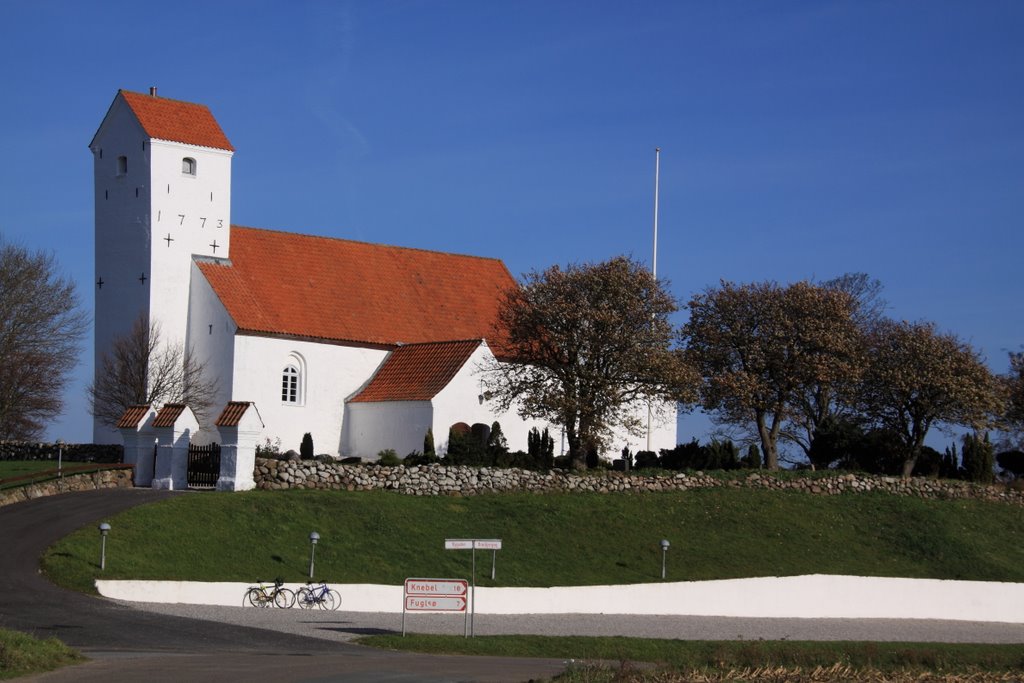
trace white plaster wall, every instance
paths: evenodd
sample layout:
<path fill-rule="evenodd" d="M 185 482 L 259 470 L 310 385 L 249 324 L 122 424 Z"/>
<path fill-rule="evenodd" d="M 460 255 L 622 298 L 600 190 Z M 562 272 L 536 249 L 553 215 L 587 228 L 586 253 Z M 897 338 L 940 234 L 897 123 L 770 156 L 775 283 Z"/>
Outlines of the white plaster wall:
<path fill-rule="evenodd" d="M 489 426 L 495 421 L 499 421 L 510 451 L 526 451 L 529 430 L 536 426 L 541 432 L 548 425 L 550 435 L 556 440 L 556 456 L 558 452 L 558 439 L 560 432 L 558 428 L 537 420 L 524 420 L 518 415 L 514 405 L 509 411 L 499 412 L 495 403 L 481 398 L 484 392 L 481 370 L 495 359 L 487 344 L 481 344 L 447 386 L 434 397 L 433 431 L 436 449 L 439 455 L 447 452 L 447 442 L 449 429 L 454 423 L 463 422 L 467 424 L 483 423 Z"/>
<path fill-rule="evenodd" d="M 141 127 L 123 102 L 118 97 L 93 141 L 95 222 L 94 230 L 95 278 L 92 290 L 95 298 L 94 368 L 101 368 L 101 359 L 110 347 L 113 339 L 126 333 L 139 315 L 149 311 L 149 287 L 138 279 L 143 272 L 150 278 L 150 231 L 148 190 L 150 186 L 149 147 Z M 94 422 L 94 442 L 99 443 L 119 443 L 120 437 L 116 430 Z M 120 155 L 128 159 L 127 174 L 117 175 L 117 160 Z M 102 287 L 95 284 L 100 278 L 104 281 Z"/>
<path fill-rule="evenodd" d="M 432 408 L 428 401 L 350 403 L 346 405 L 346 419 L 344 455 L 358 456 L 366 460 L 375 460 L 380 451 L 393 448 L 399 457 L 404 457 L 414 451 L 422 452 L 425 433 L 431 425 Z"/>
<path fill-rule="evenodd" d="M 1018 583 L 816 575 L 806 576 L 605 586 L 544 588 L 476 588 L 476 612 L 482 614 L 595 614 L 676 615 L 776 618 L 851 618 L 928 619 L 1015 623 L 1024 623 L 1024 584 Z M 96 581 L 101 596 L 130 601 L 237 606 L 249 584 L 147 581 Z M 366 612 L 402 612 L 402 586 L 362 585 L 332 585 L 343 594 L 343 611 Z M 288 588 L 297 589 L 300 584 L 290 584 Z"/>
<path fill-rule="evenodd" d="M 191 283 L 189 294 L 187 345 L 192 351 L 198 362 L 204 363 L 211 377 L 216 379 L 217 389 L 211 421 L 215 420 L 225 405 L 232 399 L 235 334 L 237 327 L 194 261 L 191 266 Z M 214 427 L 209 434 L 205 432 L 199 435 L 208 441 L 220 441 Z"/>
<path fill-rule="evenodd" d="M 304 433 L 311 432 L 316 453 L 341 454 L 344 411 L 344 401 L 364 385 L 385 357 L 387 351 L 236 334 L 234 338 L 234 359 L 231 400 L 255 402 L 265 425 L 264 435 L 272 441 L 280 437 L 282 450 L 298 450 Z M 284 404 L 281 399 L 282 372 L 293 352 L 303 358 L 302 399 L 299 405 Z"/>
<path fill-rule="evenodd" d="M 152 226 L 151 293 L 151 316 L 160 322 L 164 340 L 168 343 L 181 343 L 185 341 L 193 254 L 226 258 L 229 253 L 230 234 L 231 152 L 169 142 L 154 140 L 150 142 L 152 173 L 152 202 L 150 217 Z M 182 161 L 186 156 L 197 160 L 197 172 L 194 177 L 182 173 Z"/>

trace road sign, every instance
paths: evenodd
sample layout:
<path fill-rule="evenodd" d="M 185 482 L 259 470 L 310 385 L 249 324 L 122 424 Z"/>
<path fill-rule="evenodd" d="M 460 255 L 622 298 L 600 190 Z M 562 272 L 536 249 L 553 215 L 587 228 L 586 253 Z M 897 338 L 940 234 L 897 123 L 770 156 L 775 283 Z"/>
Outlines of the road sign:
<path fill-rule="evenodd" d="M 405 605 L 406 611 L 454 611 L 461 612 L 465 611 L 467 602 L 466 598 L 449 596 L 439 597 L 432 596 L 428 597 L 407 596 Z"/>
<path fill-rule="evenodd" d="M 410 578 L 405 581 L 405 592 L 407 596 L 454 596 L 465 595 L 468 590 L 468 581 L 458 579 L 428 579 Z"/>
<path fill-rule="evenodd" d="M 476 549 L 500 550 L 502 546 L 501 539 L 445 539 L 445 549 L 453 550 Z"/>

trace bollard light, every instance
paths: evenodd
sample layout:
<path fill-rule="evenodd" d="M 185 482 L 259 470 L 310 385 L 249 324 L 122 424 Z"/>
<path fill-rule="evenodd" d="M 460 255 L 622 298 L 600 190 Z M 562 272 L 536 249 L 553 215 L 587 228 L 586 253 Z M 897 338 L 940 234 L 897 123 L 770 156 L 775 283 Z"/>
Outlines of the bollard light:
<path fill-rule="evenodd" d="M 99 529 L 101 540 L 100 567 L 101 571 L 105 569 L 105 546 L 106 538 L 111 528 L 110 524 L 104 522 L 99 525 Z"/>
<path fill-rule="evenodd" d="M 311 545 L 311 552 L 309 572 L 309 577 L 311 581 L 313 580 L 314 570 L 315 549 L 320 537 L 320 536 L 315 530 L 309 534 L 309 538 Z"/>
<path fill-rule="evenodd" d="M 660 546 L 662 551 L 662 565 L 661 578 L 664 579 L 666 578 L 666 560 L 667 552 L 670 546 L 670 542 L 666 539 L 662 539 L 660 542 Z"/>

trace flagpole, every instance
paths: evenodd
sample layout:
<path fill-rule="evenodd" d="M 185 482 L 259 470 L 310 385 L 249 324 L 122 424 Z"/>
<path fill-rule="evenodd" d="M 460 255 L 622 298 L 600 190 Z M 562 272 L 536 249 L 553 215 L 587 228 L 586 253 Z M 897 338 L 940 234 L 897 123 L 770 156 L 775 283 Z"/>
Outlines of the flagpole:
<path fill-rule="evenodd" d="M 657 277 L 657 254 L 658 232 L 659 196 L 660 172 L 660 147 L 655 147 L 655 177 L 654 200 L 653 235 L 652 277 L 656 285 Z M 650 402 L 648 404 L 647 427 L 647 451 L 651 452 L 651 438 L 652 408 Z"/>

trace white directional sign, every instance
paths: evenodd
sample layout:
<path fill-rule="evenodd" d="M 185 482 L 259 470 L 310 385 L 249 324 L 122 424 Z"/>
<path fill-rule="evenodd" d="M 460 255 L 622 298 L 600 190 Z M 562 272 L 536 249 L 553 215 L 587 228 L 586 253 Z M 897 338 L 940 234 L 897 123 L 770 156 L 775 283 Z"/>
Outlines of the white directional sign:
<path fill-rule="evenodd" d="M 404 610 L 409 611 L 465 611 L 467 606 L 468 581 L 460 579 L 407 578 L 404 585 Z"/>
<path fill-rule="evenodd" d="M 502 546 L 501 539 L 445 539 L 445 549 L 453 550 L 476 549 L 500 550 Z"/>
<path fill-rule="evenodd" d="M 459 579 L 425 579 L 412 578 L 406 579 L 405 586 L 406 595 L 429 596 L 454 596 L 465 595 L 468 590 L 468 581 Z"/>
<path fill-rule="evenodd" d="M 407 596 L 405 607 L 407 611 L 455 611 L 460 612 L 465 611 L 467 602 L 465 597 L 455 597 L 451 596 L 437 597 L 429 597 Z"/>

